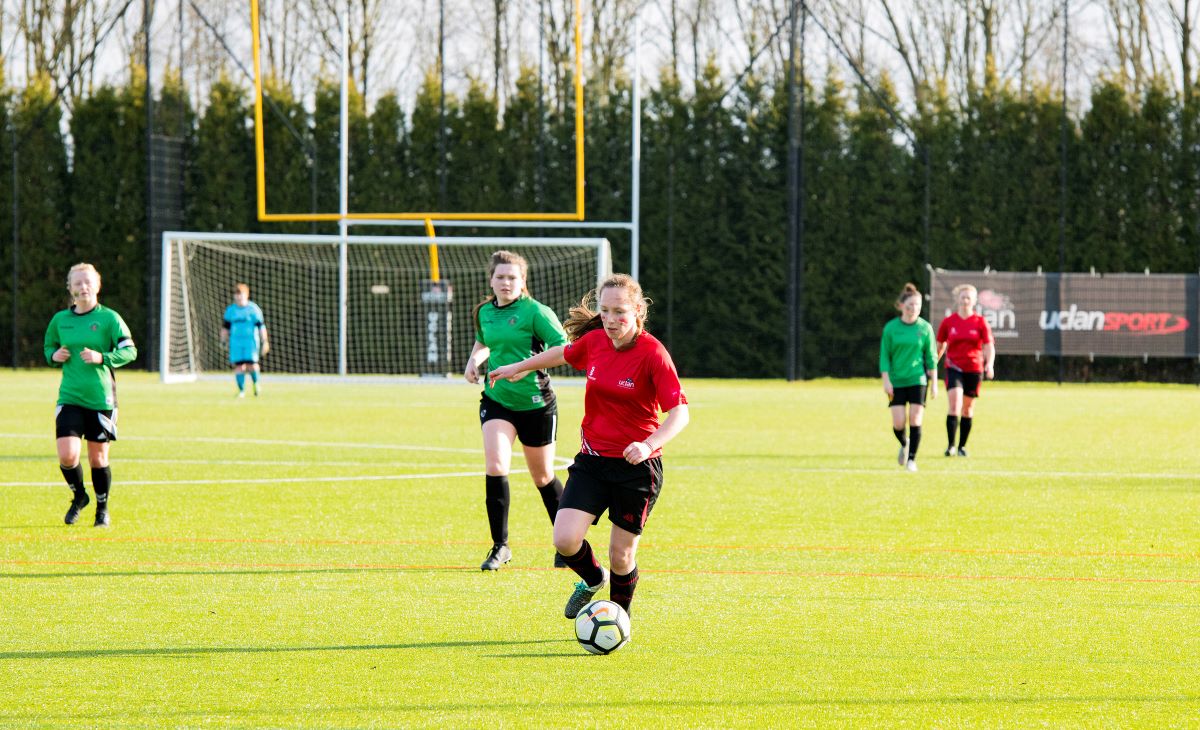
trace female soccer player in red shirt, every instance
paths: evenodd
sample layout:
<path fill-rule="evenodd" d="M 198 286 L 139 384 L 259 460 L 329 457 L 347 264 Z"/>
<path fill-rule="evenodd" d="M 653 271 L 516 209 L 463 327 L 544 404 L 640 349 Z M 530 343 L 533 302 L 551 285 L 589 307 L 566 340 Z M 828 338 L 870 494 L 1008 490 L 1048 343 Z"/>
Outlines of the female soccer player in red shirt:
<path fill-rule="evenodd" d="M 993 379 L 995 350 L 992 333 L 985 319 L 974 311 L 977 298 L 977 289 L 969 284 L 961 284 L 952 291 L 958 309 L 942 321 L 937 332 L 938 358 L 946 355 L 945 371 L 948 406 L 946 424 L 948 443 L 945 456 L 967 457 L 966 445 L 972 426 L 975 400 L 979 395 L 982 378 Z M 958 434 L 958 445 L 955 449 L 956 430 Z"/>
<path fill-rule="evenodd" d="M 554 523 L 554 546 L 580 578 L 563 611 L 567 618 L 572 618 L 610 581 L 610 571 L 601 566 L 586 538 L 587 530 L 607 509 L 612 525 L 609 548 L 611 572 L 610 599 L 628 611 L 639 578 L 635 558 L 638 541 L 663 484 L 661 448 L 684 429 L 689 420 L 688 404 L 672 360 L 662 343 L 643 330 L 648 304 L 639 284 L 627 275 L 610 276 L 598 289 L 598 313 L 590 309 L 591 294 L 572 310 L 564 327 L 571 342 L 490 372 L 490 380 L 517 380 L 527 372 L 567 364 L 586 373 L 584 416 L 581 428 L 581 450 L 573 462 Z M 667 412 L 666 420 L 659 422 L 658 413 Z"/>

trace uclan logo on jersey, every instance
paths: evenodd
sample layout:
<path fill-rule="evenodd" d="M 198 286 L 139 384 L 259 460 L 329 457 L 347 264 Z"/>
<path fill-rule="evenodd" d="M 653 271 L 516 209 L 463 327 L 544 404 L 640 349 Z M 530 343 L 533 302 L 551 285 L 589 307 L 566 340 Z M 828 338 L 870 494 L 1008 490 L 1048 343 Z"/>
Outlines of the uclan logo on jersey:
<path fill-rule="evenodd" d="M 1137 335 L 1162 335 L 1178 333 L 1187 329 L 1189 323 L 1186 318 L 1169 312 L 1107 312 L 1100 310 L 1081 310 L 1073 303 L 1067 311 L 1042 311 L 1039 318 L 1039 325 L 1042 330 L 1127 332 Z"/>

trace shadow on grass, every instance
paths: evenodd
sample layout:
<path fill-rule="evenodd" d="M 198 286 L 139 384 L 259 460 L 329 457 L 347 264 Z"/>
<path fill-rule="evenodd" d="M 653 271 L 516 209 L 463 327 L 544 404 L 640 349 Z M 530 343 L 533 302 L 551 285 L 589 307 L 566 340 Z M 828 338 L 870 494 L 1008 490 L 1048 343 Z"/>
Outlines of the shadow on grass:
<path fill-rule="evenodd" d="M 571 639 L 534 639 L 519 641 L 506 641 L 488 640 L 466 641 L 416 642 L 412 643 L 312 646 L 240 647 L 167 647 L 108 649 L 89 649 L 42 651 L 18 651 L 0 652 L 0 660 L 39 660 L 148 657 L 195 657 L 232 654 L 260 654 L 310 652 L 343 652 L 466 648 L 477 647 L 512 647 L 547 644 L 556 645 L 575 641 Z"/>

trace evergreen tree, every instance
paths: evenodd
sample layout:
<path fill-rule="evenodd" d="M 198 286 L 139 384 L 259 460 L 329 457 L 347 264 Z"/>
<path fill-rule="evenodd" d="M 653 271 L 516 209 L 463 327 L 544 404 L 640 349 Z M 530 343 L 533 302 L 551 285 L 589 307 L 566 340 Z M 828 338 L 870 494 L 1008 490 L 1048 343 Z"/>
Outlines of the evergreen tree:
<path fill-rule="evenodd" d="M 255 167 L 253 133 L 247 122 L 251 114 L 244 91 L 223 74 L 210 90 L 207 107 L 197 126 L 194 161 L 187 169 L 186 221 L 189 229 L 203 231 L 256 231 L 258 227 L 255 199 Z"/>
<path fill-rule="evenodd" d="M 13 123 L 18 146 L 19 252 L 17 307 L 17 362 L 24 366 L 45 365 L 42 345 L 46 326 L 55 312 L 67 306 L 70 300 L 66 290 L 66 274 L 74 261 L 66 243 L 65 229 L 69 214 L 68 176 L 65 146 L 60 129 L 61 109 L 54 101 L 53 87 L 48 77 L 41 75 L 31 80 L 22 92 L 13 113 Z"/>

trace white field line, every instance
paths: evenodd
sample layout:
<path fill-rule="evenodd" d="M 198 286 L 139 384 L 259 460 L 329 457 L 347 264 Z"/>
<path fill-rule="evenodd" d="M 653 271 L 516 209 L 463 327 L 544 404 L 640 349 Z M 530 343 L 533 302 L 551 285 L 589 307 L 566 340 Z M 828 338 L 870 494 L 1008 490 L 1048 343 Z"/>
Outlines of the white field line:
<path fill-rule="evenodd" d="M 1200 473 L 1129 472 L 1097 471 L 1048 471 L 988 469 L 972 469 L 968 472 L 930 471 L 922 470 L 922 476 L 937 475 L 951 476 L 960 479 L 964 477 L 980 475 L 1003 477 L 1027 477 L 1117 479 L 1115 478 L 1178 480 L 1200 480 Z M 796 473 L 862 474 L 872 474 L 899 473 L 904 471 L 893 466 L 876 468 L 830 467 L 763 467 L 765 471 Z M 731 467 L 687 465 L 671 465 L 668 471 L 680 471 L 713 470 L 725 468 L 745 470 L 745 467 Z"/>
<path fill-rule="evenodd" d="M 152 480 L 121 480 L 121 484 L 128 486 L 293 483 L 327 483 L 475 477 L 484 476 L 485 472 L 480 469 L 468 471 L 446 471 L 416 474 L 400 474 L 357 476 L 318 476 L 248 479 Z M 120 439 L 124 441 L 184 441 L 224 444 L 244 444 L 322 447 L 449 453 L 481 454 L 479 449 L 473 449 L 401 444 L 364 444 L 349 442 L 303 442 L 284 440 L 205 437 L 135 437 Z M 128 459 L 129 462 L 146 462 L 216 464 L 279 465 L 279 459 L 256 461 L 222 461 L 154 459 Z M 63 486 L 60 481 L 44 482 L 0 482 L 0 487 L 34 487 Z M 438 465 L 399 462 L 390 465 L 377 463 L 360 464 L 367 467 L 430 468 Z M 48 438 L 43 434 L 12 433 L 0 433 L 0 438 L 9 439 L 42 440 Z M 555 456 L 555 470 L 562 470 L 571 464 L 573 459 Z M 316 466 L 337 465 L 337 462 L 294 462 L 291 466 Z M 520 460 L 524 458 L 518 450 L 512 455 Z M 352 462 L 341 465 L 361 465 Z M 461 467 L 458 463 L 446 467 Z M 47 457 L 53 461 L 53 454 Z"/>

